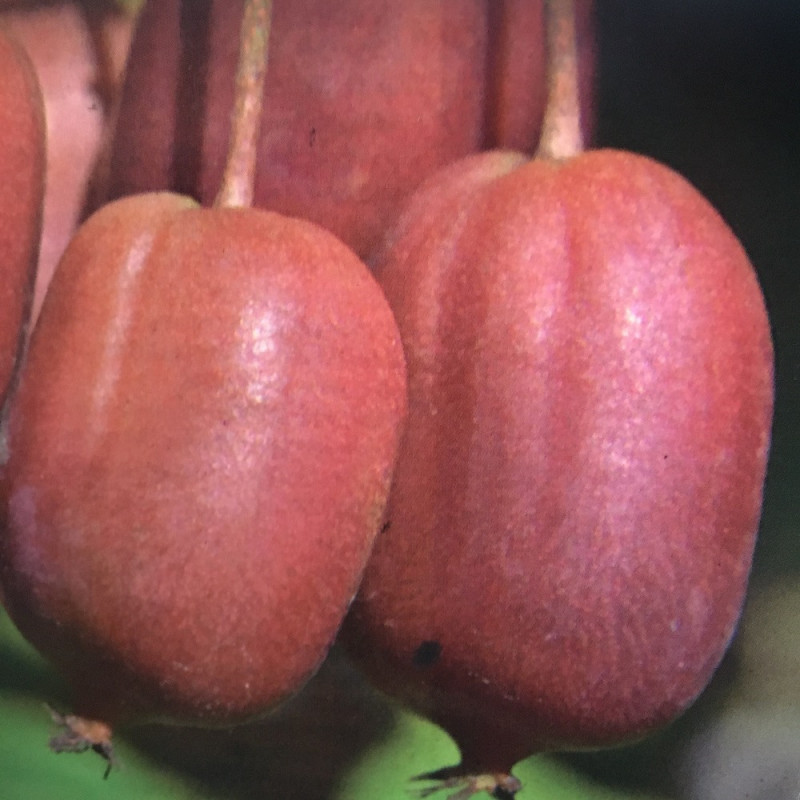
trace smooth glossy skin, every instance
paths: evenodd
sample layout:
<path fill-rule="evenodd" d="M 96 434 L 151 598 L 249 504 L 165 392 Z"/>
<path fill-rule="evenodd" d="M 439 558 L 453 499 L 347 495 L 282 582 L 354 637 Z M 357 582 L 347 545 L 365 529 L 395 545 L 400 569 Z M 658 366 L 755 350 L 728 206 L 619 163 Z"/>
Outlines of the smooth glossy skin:
<path fill-rule="evenodd" d="M 545 95 L 542 8 L 540 0 L 376 0 L 276 0 L 274 10 L 256 189 L 256 205 L 312 220 L 331 230 L 366 258 L 411 191 L 436 168 L 483 147 L 502 146 L 533 150 L 538 138 Z M 173 189 L 211 203 L 219 183 L 227 145 L 241 0 L 152 0 L 144 10 L 134 39 L 112 158 L 108 196 L 113 198 L 139 191 Z M 587 111 L 594 59 L 587 0 L 581 0 L 583 68 Z"/>
<path fill-rule="evenodd" d="M 477 156 L 449 169 L 422 187 L 374 268 L 399 322 L 409 369 L 409 418 L 387 511 L 387 530 L 379 537 L 344 637 L 376 683 L 443 725 L 461 746 L 464 772 L 508 772 L 516 761 L 539 750 L 605 746 L 641 736 L 678 715 L 705 686 L 723 655 L 740 614 L 759 518 L 772 414 L 772 352 L 769 326 L 756 276 L 741 246 L 713 208 L 681 177 L 651 160 L 623 152 L 595 151 L 561 163 L 533 161 L 506 152 Z"/>
<path fill-rule="evenodd" d="M 9 458 L 1 476 L 5 516 L 0 558 L 7 609 L 24 635 L 68 676 L 76 691 L 75 713 L 112 724 L 154 718 L 201 724 L 232 723 L 261 713 L 300 687 L 320 663 L 354 594 L 383 511 L 405 404 L 404 360 L 396 327 L 379 288 L 363 263 L 331 235 L 313 225 L 262 211 L 198 209 L 186 198 L 166 194 L 125 199 L 105 207 L 81 227 L 60 264 L 44 306 L 9 419 Z"/>
<path fill-rule="evenodd" d="M 0 165 L 0 407 L 3 403 L 24 343 L 32 298 L 40 236 L 45 174 L 45 139 L 44 114 L 40 89 L 32 66 L 22 47 L 0 28 Z"/>

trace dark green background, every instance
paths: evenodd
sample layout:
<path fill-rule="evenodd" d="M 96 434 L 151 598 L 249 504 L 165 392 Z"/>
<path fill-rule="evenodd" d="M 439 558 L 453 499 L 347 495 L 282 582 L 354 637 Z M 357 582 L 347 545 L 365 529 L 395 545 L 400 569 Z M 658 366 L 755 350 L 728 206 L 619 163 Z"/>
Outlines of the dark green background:
<path fill-rule="evenodd" d="M 682 719 L 640 745 L 609 752 L 530 759 L 515 770 L 526 785 L 518 800 L 626 798 L 673 800 L 797 800 L 800 796 L 800 426 L 797 413 L 800 387 L 800 12 L 795 1 L 713 0 L 653 2 L 598 0 L 599 59 L 597 143 L 651 154 L 685 175 L 717 206 L 746 247 L 761 279 L 773 326 L 777 361 L 777 407 L 762 526 L 747 607 L 736 641 L 708 690 Z M 432 726 L 394 708 L 371 691 L 336 653 L 301 695 L 264 723 L 231 731 L 197 731 L 150 726 L 119 736 L 117 744 L 122 767 L 103 782 L 103 764 L 94 756 L 51 755 L 45 745 L 52 728 L 43 702 L 63 707 L 69 702 L 63 685 L 14 633 L 7 618 L 0 613 L 0 800 L 91 800 L 95 798 L 175 800 L 292 800 L 406 800 L 409 776 L 453 762 L 457 753 L 447 737 Z"/>

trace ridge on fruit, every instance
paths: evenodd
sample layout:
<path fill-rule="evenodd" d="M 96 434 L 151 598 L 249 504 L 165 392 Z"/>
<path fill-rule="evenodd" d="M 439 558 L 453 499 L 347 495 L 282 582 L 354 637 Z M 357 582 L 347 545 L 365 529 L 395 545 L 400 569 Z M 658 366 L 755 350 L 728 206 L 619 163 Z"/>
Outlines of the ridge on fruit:
<path fill-rule="evenodd" d="M 238 88 L 246 96 L 237 107 L 228 171 L 214 207 L 202 209 L 193 199 L 168 192 L 137 195 L 109 203 L 89 218 L 74 236 L 53 277 L 7 417 L 7 454 L 0 468 L 0 574 L 6 610 L 23 635 L 67 678 L 74 696 L 71 712 L 54 714 L 63 731 L 51 741 L 55 751 L 93 750 L 113 764 L 112 732 L 121 726 L 150 721 L 226 727 L 263 715 L 298 691 L 323 661 L 357 588 L 382 518 L 406 404 L 404 355 L 390 309 L 367 266 L 335 236 L 312 223 L 249 207 L 259 109 L 248 97 L 260 98 L 269 30 L 269 0 L 248 0 L 244 18 Z"/>
<path fill-rule="evenodd" d="M 738 240 L 713 207 L 685 179 L 649 158 L 611 149 L 580 151 L 573 2 L 568 0 L 547 3 L 552 89 L 537 156 L 498 150 L 469 157 L 438 172 L 414 194 L 372 265 L 399 325 L 408 364 L 409 412 L 386 513 L 387 527 L 379 536 L 342 635 L 347 648 L 375 685 L 446 729 L 460 749 L 461 762 L 425 776 L 460 799 L 479 791 L 506 798 L 519 788 L 511 770 L 518 761 L 534 753 L 614 746 L 643 737 L 681 714 L 709 682 L 731 639 L 742 608 L 760 514 L 773 407 L 773 356 L 769 323 L 755 272 Z"/>

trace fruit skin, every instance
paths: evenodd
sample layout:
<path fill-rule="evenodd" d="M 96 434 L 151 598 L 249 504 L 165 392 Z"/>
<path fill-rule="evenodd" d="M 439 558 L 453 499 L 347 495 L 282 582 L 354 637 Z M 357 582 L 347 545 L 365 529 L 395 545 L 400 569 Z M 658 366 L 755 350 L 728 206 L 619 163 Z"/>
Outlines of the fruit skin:
<path fill-rule="evenodd" d="M 122 72 L 133 27 L 131 18 L 102 0 L 65 0 L 61 2 L 41 4 L 10 4 L 0 12 L 0 25 L 7 27 L 24 47 L 35 69 L 44 100 L 47 132 L 47 177 L 36 282 L 32 313 L 34 322 L 38 315 L 46 289 L 57 263 L 78 225 L 82 215 L 91 174 L 109 124 L 111 109 L 121 88 Z"/>
<path fill-rule="evenodd" d="M 376 683 L 446 728 L 462 749 L 461 773 L 507 773 L 515 762 L 539 750 L 606 746 L 639 737 L 679 715 L 706 685 L 729 643 L 741 609 L 758 524 L 772 413 L 773 381 L 770 330 L 757 279 L 743 249 L 714 209 L 682 177 L 645 157 L 604 149 L 561 162 L 526 161 L 516 153 L 492 153 L 467 159 L 432 178 L 414 197 L 374 267 L 399 323 L 408 363 L 409 414 L 382 532 L 343 631 L 344 642 Z"/>
<path fill-rule="evenodd" d="M 483 147 L 501 146 L 534 149 L 545 103 L 542 7 L 538 0 L 413 0 L 401 4 L 387 0 L 279 0 L 275 3 L 256 186 L 256 205 L 315 221 L 333 232 L 366 258 L 411 191 L 436 168 Z M 107 198 L 143 191 L 172 189 L 209 203 L 217 192 L 227 144 L 241 0 L 154 0 L 144 7 L 131 50 L 118 127 L 112 147 Z M 594 60 L 590 18 L 591 4 L 581 0 L 586 110 L 592 103 L 588 92 Z M 196 46 L 180 48 L 180 33 Z"/>
<path fill-rule="evenodd" d="M 41 93 L 32 65 L 21 46 L 7 33 L 0 29 L 0 162 L 0 405 L 4 401 L 25 341 L 32 298 L 40 236 L 45 174 L 45 138 L 44 115 Z"/>
<path fill-rule="evenodd" d="M 320 663 L 354 594 L 383 511 L 405 402 L 404 360 L 396 327 L 382 294 L 366 267 L 335 237 L 308 223 L 261 211 L 199 209 L 187 198 L 167 194 L 125 199 L 107 206 L 81 226 L 59 266 L 32 339 L 28 361 L 9 413 L 9 456 L 2 473 L 4 520 L 0 542 L 0 570 L 8 612 L 26 638 L 67 675 L 76 692 L 75 713 L 113 725 L 152 718 L 202 724 L 231 723 L 261 713 L 298 688 Z"/>

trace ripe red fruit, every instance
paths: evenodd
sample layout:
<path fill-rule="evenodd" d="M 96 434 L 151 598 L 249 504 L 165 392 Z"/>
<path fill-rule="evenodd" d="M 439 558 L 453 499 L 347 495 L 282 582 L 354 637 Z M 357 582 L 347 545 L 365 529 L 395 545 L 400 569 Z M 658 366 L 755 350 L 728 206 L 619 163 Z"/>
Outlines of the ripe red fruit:
<path fill-rule="evenodd" d="M 463 788 L 454 798 L 483 789 L 506 798 L 520 787 L 509 771 L 519 759 L 538 751 L 606 746 L 641 737 L 684 711 L 709 680 L 732 636 L 742 605 L 759 517 L 772 414 L 772 350 L 768 320 L 755 274 L 738 240 L 708 202 L 683 178 L 648 158 L 618 151 L 602 150 L 558 159 L 497 152 L 471 157 L 438 173 L 415 195 L 373 266 L 398 320 L 409 367 L 409 415 L 386 515 L 388 527 L 378 540 L 344 631 L 346 643 L 376 683 L 450 731 L 461 750 L 461 765 L 426 775 Z"/>
<path fill-rule="evenodd" d="M 40 90 L 33 68 L 23 49 L 7 34 L 0 30 L 0 165 L 0 405 L 2 405 L 25 341 L 35 277 L 40 234 L 45 171 L 45 148 L 44 115 Z"/>
<path fill-rule="evenodd" d="M 335 237 L 309 223 L 251 209 L 198 209 L 189 199 L 167 194 L 128 198 L 106 206 L 82 226 L 59 265 L 32 340 L 29 356 L 8 419 L 8 459 L 1 475 L 5 517 L 0 545 L 0 566 L 8 611 L 24 635 L 68 676 L 76 691 L 76 713 L 111 724 L 148 718 L 231 723 L 262 712 L 297 689 L 320 662 L 354 594 L 384 506 L 405 401 L 404 360 L 392 316 L 369 270 Z"/>
<path fill-rule="evenodd" d="M 384 508 L 405 405 L 405 363 L 395 323 L 380 290 L 363 262 L 331 234 L 308 222 L 248 208 L 270 17 L 268 0 L 249 0 L 244 16 L 234 131 L 223 183 L 213 209 L 201 209 L 189 198 L 168 193 L 137 196 L 109 204 L 83 224 L 58 264 L 6 422 L 6 449 L 0 474 L 3 516 L 0 573 L 7 610 L 22 633 L 65 674 L 75 689 L 77 714 L 52 714 L 66 730 L 50 743 L 55 750 L 96 750 L 112 764 L 111 728 L 120 723 L 156 719 L 196 724 L 231 724 L 265 712 L 299 688 L 321 662 L 354 595 Z"/>
<path fill-rule="evenodd" d="M 83 0 L 68 0 L 56 3 L 10 3 L 0 11 L 0 23 L 13 33 L 29 55 L 41 87 L 46 112 L 47 132 L 47 177 L 36 285 L 32 315 L 36 319 L 47 286 L 58 261 L 78 225 L 87 193 L 87 187 L 108 123 L 110 111 L 121 85 L 121 76 L 132 28 L 132 18 L 115 7 L 113 1 Z"/>
<path fill-rule="evenodd" d="M 389 0 L 277 0 L 275 11 L 265 103 L 269 111 L 260 138 L 254 204 L 317 222 L 337 234 L 362 256 L 369 253 L 408 195 L 429 174 L 442 165 L 486 146 L 534 147 L 545 101 L 542 8 L 540 0 L 412 0 L 400 3 Z M 111 161 L 108 197 L 170 188 L 210 203 L 218 187 L 227 144 L 240 0 L 155 0 L 144 7 L 133 43 Z M 590 2 L 582 2 L 585 107 L 589 107 L 588 87 L 594 61 L 589 26 Z"/>

